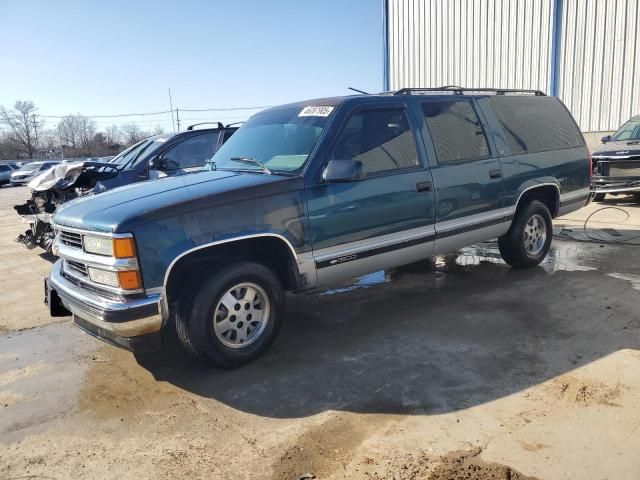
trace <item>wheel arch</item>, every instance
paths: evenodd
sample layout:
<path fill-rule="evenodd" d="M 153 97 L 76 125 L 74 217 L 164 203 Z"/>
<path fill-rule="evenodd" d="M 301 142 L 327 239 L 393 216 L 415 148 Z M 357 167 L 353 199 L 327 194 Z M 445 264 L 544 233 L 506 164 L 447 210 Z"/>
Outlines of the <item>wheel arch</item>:
<path fill-rule="evenodd" d="M 173 260 L 165 273 L 162 289 L 162 294 L 165 317 L 172 313 L 179 299 L 190 292 L 184 292 L 192 284 L 210 275 L 211 268 L 236 260 L 252 260 L 271 268 L 282 283 L 284 290 L 298 290 L 303 284 L 299 267 L 299 257 L 291 243 L 281 235 L 273 233 L 259 234 L 227 239 L 198 246 L 185 251 Z"/>
<path fill-rule="evenodd" d="M 531 183 L 527 182 L 519 189 L 518 198 L 516 202 L 516 207 L 514 213 L 514 219 L 522 207 L 532 200 L 536 200 L 540 201 L 547 206 L 552 218 L 556 217 L 560 209 L 560 200 L 561 196 L 559 183 L 556 181 L 550 181 Z"/>

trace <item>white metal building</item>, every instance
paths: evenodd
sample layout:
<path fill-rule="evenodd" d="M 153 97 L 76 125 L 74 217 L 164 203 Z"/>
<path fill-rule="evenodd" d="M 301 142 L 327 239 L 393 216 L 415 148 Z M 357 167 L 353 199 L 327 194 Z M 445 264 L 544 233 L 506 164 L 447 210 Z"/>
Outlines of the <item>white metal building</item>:
<path fill-rule="evenodd" d="M 640 112 L 640 0 L 384 0 L 384 25 L 385 89 L 455 85 L 466 87 L 490 87 L 538 89 L 561 98 L 574 115 L 583 131 L 588 132 L 614 130 L 631 116 Z"/>

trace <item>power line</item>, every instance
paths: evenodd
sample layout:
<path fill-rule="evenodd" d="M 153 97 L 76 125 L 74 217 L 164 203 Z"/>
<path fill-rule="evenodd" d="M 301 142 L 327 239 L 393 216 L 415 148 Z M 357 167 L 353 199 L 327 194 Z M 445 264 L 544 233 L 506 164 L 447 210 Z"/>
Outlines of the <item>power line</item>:
<path fill-rule="evenodd" d="M 126 117 L 145 116 L 162 115 L 172 113 L 178 108 L 171 110 L 159 111 L 155 112 L 133 113 L 106 115 L 96 115 L 78 114 L 90 118 L 119 118 Z M 247 107 L 237 107 L 217 108 L 195 109 L 179 109 L 183 112 L 213 112 L 218 111 L 223 112 L 245 110 L 258 110 L 272 107 L 270 106 L 249 106 Z M 38 114 L 36 115 L 42 118 L 62 119 L 70 116 L 74 116 L 73 114 L 65 115 L 44 115 Z"/>

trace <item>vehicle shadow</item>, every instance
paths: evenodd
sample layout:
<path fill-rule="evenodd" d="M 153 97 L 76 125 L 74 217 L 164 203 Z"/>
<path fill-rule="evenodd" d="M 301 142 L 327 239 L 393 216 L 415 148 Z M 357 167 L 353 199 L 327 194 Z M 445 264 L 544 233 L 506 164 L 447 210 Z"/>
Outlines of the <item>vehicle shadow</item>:
<path fill-rule="evenodd" d="M 330 290 L 289 296 L 285 322 L 278 339 L 262 358 L 244 367 L 227 371 L 214 369 L 188 359 L 173 341 L 163 352 L 137 360 L 159 380 L 165 381 L 200 396 L 215 399 L 237 409 L 258 415 L 279 418 L 302 417 L 328 410 L 398 414 L 436 414 L 470 407 L 494 400 L 548 380 L 623 348 L 640 348 L 640 321 L 635 313 L 637 293 L 630 282 L 605 275 L 595 269 L 598 263 L 607 261 L 598 245 L 578 245 L 578 256 L 567 263 L 562 240 L 556 244 L 544 266 L 528 270 L 513 270 L 497 259 L 495 245 L 482 245 L 467 249 L 458 256 L 442 257 L 391 271 L 373 274 Z M 606 253 L 622 255 L 617 246 Z M 583 265 L 579 268 L 571 263 L 578 257 Z"/>

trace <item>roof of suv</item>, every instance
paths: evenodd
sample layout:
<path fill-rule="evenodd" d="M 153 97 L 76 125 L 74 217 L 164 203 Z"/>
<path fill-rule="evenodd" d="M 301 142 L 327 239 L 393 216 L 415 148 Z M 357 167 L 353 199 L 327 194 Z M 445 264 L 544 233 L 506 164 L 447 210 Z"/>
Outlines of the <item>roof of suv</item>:
<path fill-rule="evenodd" d="M 313 105 L 332 106 L 337 106 L 348 100 L 357 99 L 382 97 L 386 98 L 396 96 L 420 96 L 431 95 L 436 96 L 440 95 L 463 96 L 484 96 L 489 95 L 512 96 L 547 96 L 540 90 L 512 89 L 474 88 L 465 88 L 454 86 L 443 86 L 445 87 L 423 88 L 405 88 L 395 91 L 384 92 L 372 94 L 362 94 L 317 98 L 299 101 L 272 107 L 266 110 L 297 107 L 300 108 Z"/>

